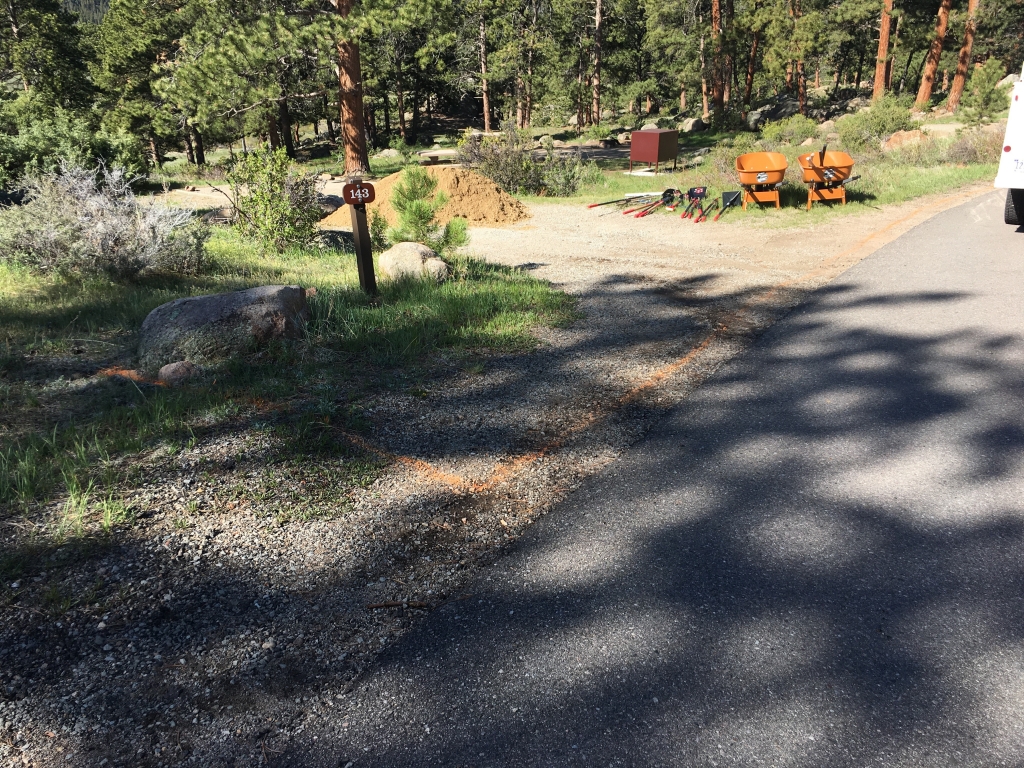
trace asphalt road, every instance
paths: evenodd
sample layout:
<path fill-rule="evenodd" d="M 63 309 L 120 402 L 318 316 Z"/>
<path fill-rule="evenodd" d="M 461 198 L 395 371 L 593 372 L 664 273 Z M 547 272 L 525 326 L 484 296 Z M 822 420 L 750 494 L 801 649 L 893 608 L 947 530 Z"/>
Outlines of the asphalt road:
<path fill-rule="evenodd" d="M 633 450 L 537 524 L 514 552 L 486 573 L 470 599 L 448 604 L 392 649 L 341 706 L 349 714 L 310 744 L 309 762 L 361 766 L 973 766 L 1024 766 L 1024 235 L 1002 224 L 1002 193 L 992 193 L 931 220 L 885 247 L 812 297 L 712 379 Z"/>

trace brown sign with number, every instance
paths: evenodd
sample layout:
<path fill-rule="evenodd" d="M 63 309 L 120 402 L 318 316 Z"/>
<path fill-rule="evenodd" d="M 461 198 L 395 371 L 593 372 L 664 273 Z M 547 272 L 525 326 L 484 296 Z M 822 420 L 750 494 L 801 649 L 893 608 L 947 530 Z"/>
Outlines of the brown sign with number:
<path fill-rule="evenodd" d="M 346 203 L 351 205 L 372 203 L 375 198 L 375 190 L 372 184 L 357 182 L 343 185 L 342 194 L 343 198 Z"/>

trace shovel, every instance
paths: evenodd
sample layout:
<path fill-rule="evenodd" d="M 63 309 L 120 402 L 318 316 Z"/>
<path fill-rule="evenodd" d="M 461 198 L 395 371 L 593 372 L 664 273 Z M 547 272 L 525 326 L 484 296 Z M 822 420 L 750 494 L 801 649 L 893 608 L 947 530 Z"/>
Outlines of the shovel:
<path fill-rule="evenodd" d="M 736 191 L 724 192 L 722 196 L 722 205 L 721 209 L 716 215 L 713 220 L 715 223 L 729 208 L 737 206 L 740 203 L 741 193 Z"/>

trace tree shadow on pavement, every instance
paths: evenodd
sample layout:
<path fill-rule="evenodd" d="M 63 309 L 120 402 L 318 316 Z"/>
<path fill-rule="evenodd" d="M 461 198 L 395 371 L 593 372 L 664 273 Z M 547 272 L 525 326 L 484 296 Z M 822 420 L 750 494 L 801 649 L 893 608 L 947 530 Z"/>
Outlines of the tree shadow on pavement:
<path fill-rule="evenodd" d="M 1024 523 L 1021 506 L 1024 338 L 978 332 L 880 332 L 858 322 L 863 307 L 917 303 L 955 308 L 969 297 L 952 293 L 877 297 L 838 286 L 825 291 L 705 385 L 638 448 L 588 483 L 532 529 L 511 554 L 479 580 L 471 600 L 446 606 L 389 651 L 346 703 L 345 726 L 327 725 L 292 754 L 303 764 L 408 765 L 790 765 L 813 766 L 1018 764 L 1024 757 L 1020 670 L 1024 667 Z"/>

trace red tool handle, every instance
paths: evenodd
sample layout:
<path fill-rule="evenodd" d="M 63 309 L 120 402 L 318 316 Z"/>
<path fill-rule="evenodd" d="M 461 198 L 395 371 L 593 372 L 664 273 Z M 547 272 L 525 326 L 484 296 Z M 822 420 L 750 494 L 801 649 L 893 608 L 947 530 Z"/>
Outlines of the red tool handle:
<path fill-rule="evenodd" d="M 700 223 L 707 220 L 708 215 L 716 208 L 718 207 L 717 201 L 707 209 L 702 211 L 701 216 L 696 219 L 694 223 Z"/>
<path fill-rule="evenodd" d="M 639 218 L 648 215 L 661 206 L 664 205 L 664 201 L 660 201 L 642 210 L 642 211 L 634 216 L 634 218 Z"/>

